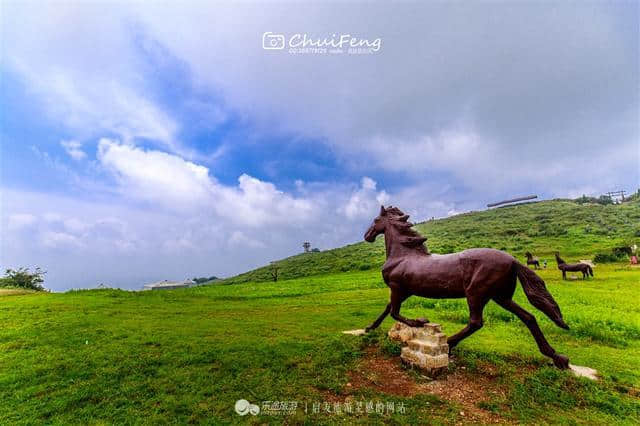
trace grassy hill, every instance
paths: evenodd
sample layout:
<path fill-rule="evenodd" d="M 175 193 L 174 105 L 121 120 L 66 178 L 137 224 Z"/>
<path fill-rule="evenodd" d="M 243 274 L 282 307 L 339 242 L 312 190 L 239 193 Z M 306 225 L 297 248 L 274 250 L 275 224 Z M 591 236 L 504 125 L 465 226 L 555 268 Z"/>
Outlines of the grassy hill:
<path fill-rule="evenodd" d="M 462 214 L 448 218 L 416 224 L 416 229 L 428 238 L 427 245 L 432 253 L 448 253 L 474 247 L 489 247 L 504 250 L 523 260 L 525 251 L 530 251 L 541 258 L 553 259 L 553 252 L 559 250 L 567 259 L 592 258 L 599 252 L 609 252 L 613 247 L 630 245 L 634 241 L 640 244 L 640 201 L 636 200 L 618 205 L 582 204 L 566 200 L 554 200 L 512 206 Z M 374 269 L 382 265 L 385 259 L 383 238 L 379 237 L 374 244 L 363 242 L 317 253 L 304 253 L 278 261 L 279 279 L 289 279 L 322 274 Z M 234 283 L 271 280 L 271 266 L 265 266 L 225 280 L 226 283 Z"/>
<path fill-rule="evenodd" d="M 535 314 L 545 335 L 559 352 L 567 354 L 573 363 L 598 369 L 601 379 L 596 383 L 556 369 L 539 352 L 525 325 L 492 302 L 485 308 L 485 327 L 456 347 L 450 371 L 442 380 L 434 381 L 414 371 L 403 369 L 397 356 L 400 349 L 384 337 L 394 321 L 388 318 L 377 332 L 364 337 L 345 335 L 341 331 L 366 326 L 380 313 L 390 297 L 375 265 L 381 262 L 381 246 L 358 244 L 325 253 L 299 256 L 282 261 L 282 273 L 307 275 L 275 282 L 251 281 L 230 285 L 218 284 L 178 290 L 136 292 L 101 290 L 0 295 L 0 424 L 237 424 L 338 424 L 450 424 L 483 423 L 640 424 L 640 270 L 624 262 L 596 265 L 594 279 L 563 282 L 554 262 L 539 272 L 559 305 L 571 330 L 561 330 L 528 304 L 519 287 L 515 299 Z M 570 259 L 582 258 L 634 238 L 640 212 L 639 203 L 616 206 L 580 206 L 566 202 L 546 202 L 458 216 L 421 225 L 435 252 L 477 245 L 504 247 L 516 253 L 527 245 L 540 256 L 560 247 Z M 469 319 L 465 300 L 408 299 L 401 310 L 408 317 L 424 316 L 441 324 L 447 336 L 459 331 Z M 268 415 L 263 408 L 274 401 L 296 401 L 297 409 L 292 415 Z M 239 416 L 233 408 L 238 399 L 245 399 L 261 407 L 259 416 Z M 352 404 L 352 413 L 335 413 L 336 404 Z M 338 272 L 345 266 L 354 263 L 356 271 Z M 556 223 L 572 224 L 565 233 Z M 260 270 L 249 273 L 260 279 Z M 306 268 L 295 272 L 295 264 Z M 333 273 L 322 273 L 327 265 Z"/>

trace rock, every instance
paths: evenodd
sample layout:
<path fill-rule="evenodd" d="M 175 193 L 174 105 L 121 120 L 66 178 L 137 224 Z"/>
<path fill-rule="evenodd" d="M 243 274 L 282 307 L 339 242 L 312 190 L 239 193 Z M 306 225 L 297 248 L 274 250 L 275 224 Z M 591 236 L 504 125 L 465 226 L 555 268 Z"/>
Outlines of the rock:
<path fill-rule="evenodd" d="M 366 333 L 365 329 L 354 329 L 356 330 L 351 330 L 343 331 L 344 334 L 356 335 L 357 336 L 366 334 Z"/>
<path fill-rule="evenodd" d="M 414 328 L 408 326 L 402 323 L 396 322 L 393 327 L 389 330 L 388 335 L 390 339 L 399 343 L 405 343 L 412 339 L 414 335 Z"/>
<path fill-rule="evenodd" d="M 441 328 L 439 324 L 429 323 L 422 327 L 410 327 L 403 323 L 396 322 L 393 327 L 389 330 L 388 335 L 390 339 L 400 343 L 404 346 L 401 352 L 401 359 L 405 364 L 422 369 L 430 376 L 432 377 L 441 373 L 447 369 L 449 360 L 448 353 L 448 345 L 446 342 L 446 336 L 441 332 Z"/>
<path fill-rule="evenodd" d="M 578 377 L 584 377 L 588 378 L 592 380 L 598 380 L 598 374 L 597 370 L 588 367 L 569 364 L 569 367 L 573 374 L 577 376 Z"/>

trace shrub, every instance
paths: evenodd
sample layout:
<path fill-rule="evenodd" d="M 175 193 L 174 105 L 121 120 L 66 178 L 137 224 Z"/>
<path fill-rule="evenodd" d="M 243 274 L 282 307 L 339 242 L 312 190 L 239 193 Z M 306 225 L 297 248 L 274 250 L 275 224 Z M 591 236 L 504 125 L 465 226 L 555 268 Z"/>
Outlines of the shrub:
<path fill-rule="evenodd" d="M 613 201 L 611 197 L 610 196 L 602 195 L 598 198 L 598 201 L 596 201 L 600 204 L 605 205 L 613 204 Z"/>
<path fill-rule="evenodd" d="M 594 258 L 594 262 L 597 263 L 609 263 L 616 262 L 620 261 L 624 259 L 624 256 L 619 256 L 621 255 L 611 252 L 613 253 L 597 253 Z"/>

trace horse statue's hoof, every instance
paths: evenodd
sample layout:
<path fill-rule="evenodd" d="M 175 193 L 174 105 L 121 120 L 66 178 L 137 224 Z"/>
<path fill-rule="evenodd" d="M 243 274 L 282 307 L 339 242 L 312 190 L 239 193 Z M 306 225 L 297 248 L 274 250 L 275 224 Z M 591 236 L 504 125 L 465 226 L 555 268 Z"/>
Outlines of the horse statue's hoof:
<path fill-rule="evenodd" d="M 567 356 L 560 354 L 555 354 L 553 357 L 553 361 L 555 366 L 560 369 L 568 369 L 569 367 L 569 359 Z"/>

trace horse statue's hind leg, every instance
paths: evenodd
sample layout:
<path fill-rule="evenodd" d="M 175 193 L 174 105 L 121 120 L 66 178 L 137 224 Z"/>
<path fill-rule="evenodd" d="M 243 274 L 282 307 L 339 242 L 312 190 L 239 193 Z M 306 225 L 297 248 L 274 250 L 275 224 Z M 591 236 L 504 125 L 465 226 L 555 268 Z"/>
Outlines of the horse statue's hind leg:
<path fill-rule="evenodd" d="M 469 323 L 459 332 L 448 338 L 447 343 L 448 343 L 450 352 L 459 342 L 479 330 L 483 325 L 483 310 L 487 302 L 486 300 L 480 300 L 472 298 L 467 298 L 470 315 Z"/>
<path fill-rule="evenodd" d="M 561 369 L 565 369 L 569 368 L 569 358 L 561 354 L 558 354 L 552 346 L 547 341 L 538 325 L 535 317 L 511 299 L 502 299 L 496 298 L 495 300 L 501 307 L 514 314 L 528 327 L 536 342 L 541 353 L 546 356 L 552 358 L 555 366 Z"/>
<path fill-rule="evenodd" d="M 382 313 L 372 324 L 365 328 L 365 332 L 368 332 L 379 327 L 380 325 L 390 312 L 391 310 L 391 303 L 388 303 L 384 311 Z"/>

